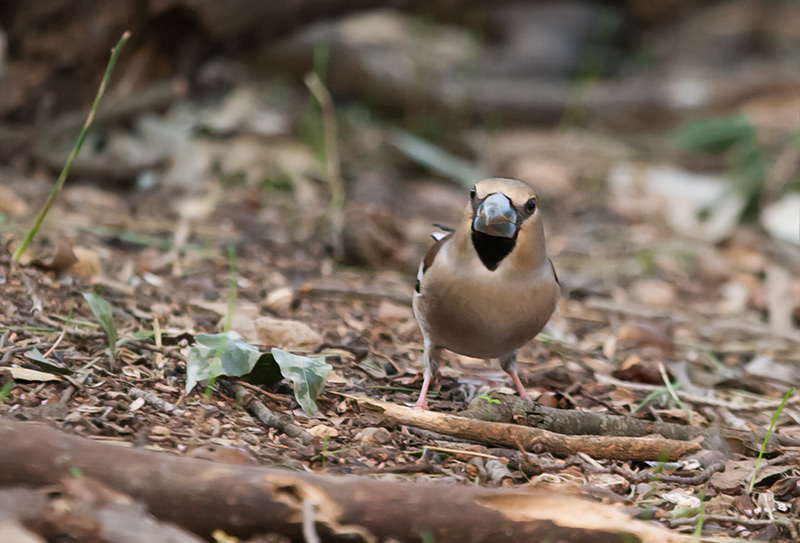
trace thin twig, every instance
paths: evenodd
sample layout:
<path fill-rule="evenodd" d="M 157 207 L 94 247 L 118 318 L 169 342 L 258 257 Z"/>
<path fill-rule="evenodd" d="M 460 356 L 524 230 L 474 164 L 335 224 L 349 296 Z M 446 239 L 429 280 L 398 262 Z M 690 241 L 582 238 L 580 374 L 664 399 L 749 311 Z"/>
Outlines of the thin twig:
<path fill-rule="evenodd" d="M 500 458 L 498 456 L 485 453 L 478 452 L 465 449 L 459 449 L 436 446 L 429 446 L 427 445 L 422 448 L 434 451 L 443 452 L 450 454 L 462 454 L 470 456 L 474 456 L 488 459 L 492 459 L 496 460 Z"/>
<path fill-rule="evenodd" d="M 185 410 L 179 408 L 175 405 L 161 398 L 150 392 L 135 387 L 130 389 L 130 396 L 136 399 L 141 398 L 149 405 L 165 413 L 177 416 L 182 416 L 185 412 Z"/>
<path fill-rule="evenodd" d="M 52 354 L 63 339 L 64 338 L 66 333 L 66 329 L 64 329 L 59 336 L 55 342 L 46 352 L 43 356 L 44 360 L 45 359 Z"/>
<path fill-rule="evenodd" d="M 273 401 L 286 405 L 291 405 L 291 400 L 287 397 L 278 395 L 262 389 L 255 385 L 240 380 L 237 384 L 246 388 Z"/>
<path fill-rule="evenodd" d="M 233 385 L 233 389 L 236 398 L 240 405 L 252 414 L 263 424 L 269 428 L 273 428 L 293 438 L 298 438 L 304 444 L 310 444 L 313 440 L 313 436 L 308 432 L 295 423 L 287 416 L 282 417 L 275 414 L 243 387 L 238 383 Z"/>

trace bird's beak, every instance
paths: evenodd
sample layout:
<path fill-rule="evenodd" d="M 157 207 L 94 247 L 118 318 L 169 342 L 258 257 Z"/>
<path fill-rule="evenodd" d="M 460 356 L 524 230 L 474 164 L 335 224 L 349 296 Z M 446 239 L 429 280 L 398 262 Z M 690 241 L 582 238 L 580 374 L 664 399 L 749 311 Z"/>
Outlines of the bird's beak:
<path fill-rule="evenodd" d="M 516 234 L 517 228 L 516 221 L 517 215 L 511 204 L 510 200 L 506 196 L 501 193 L 494 193 L 487 197 L 481 204 L 477 210 L 473 222 L 473 230 L 489 235 L 494 236 L 512 238 Z"/>

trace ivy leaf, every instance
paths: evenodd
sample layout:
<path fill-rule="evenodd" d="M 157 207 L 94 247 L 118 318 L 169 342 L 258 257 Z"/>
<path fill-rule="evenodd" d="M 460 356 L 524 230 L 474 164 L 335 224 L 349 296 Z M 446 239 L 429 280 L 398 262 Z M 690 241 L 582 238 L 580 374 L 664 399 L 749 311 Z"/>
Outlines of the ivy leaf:
<path fill-rule="evenodd" d="M 101 326 L 107 338 L 110 351 L 113 357 L 117 339 L 117 333 L 115 325 L 113 321 L 113 308 L 107 301 L 100 296 L 92 293 L 83 293 L 83 296 L 89 305 L 90 309 Z"/>
<path fill-rule="evenodd" d="M 313 358 L 292 354 L 273 347 L 271 351 L 273 358 L 280 368 L 281 374 L 293 382 L 294 395 L 304 412 L 310 416 L 316 414 L 318 410 L 316 402 L 326 382 L 332 366 L 326 363 L 324 357 Z"/>
<path fill-rule="evenodd" d="M 255 385 L 262 385 L 271 386 L 283 380 L 284 377 L 279 366 L 271 353 L 262 353 L 251 371 L 243 377 L 243 380 Z"/>
<path fill-rule="evenodd" d="M 49 373 L 65 375 L 69 375 L 73 373 L 73 371 L 59 364 L 50 361 L 44 358 L 43 354 L 36 348 L 34 348 L 25 354 L 25 356 L 38 366 L 40 369 Z"/>
<path fill-rule="evenodd" d="M 248 344 L 238 333 L 231 331 L 226 333 L 214 334 L 198 334 L 195 338 L 195 344 L 190 347 L 186 355 L 186 370 L 187 374 L 186 393 L 190 392 L 198 382 L 223 375 L 228 376 L 241 376 L 250 373 L 261 355 L 258 349 Z"/>

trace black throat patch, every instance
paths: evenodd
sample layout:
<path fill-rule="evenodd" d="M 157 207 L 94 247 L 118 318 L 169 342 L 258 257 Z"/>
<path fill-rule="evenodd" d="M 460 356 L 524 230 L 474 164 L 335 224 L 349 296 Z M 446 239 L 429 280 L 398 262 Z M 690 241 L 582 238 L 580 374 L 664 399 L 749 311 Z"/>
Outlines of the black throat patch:
<path fill-rule="evenodd" d="M 495 271 L 501 262 L 513 249 L 516 243 L 516 235 L 512 238 L 493 236 L 472 230 L 472 239 L 473 245 L 480 259 L 489 271 Z"/>

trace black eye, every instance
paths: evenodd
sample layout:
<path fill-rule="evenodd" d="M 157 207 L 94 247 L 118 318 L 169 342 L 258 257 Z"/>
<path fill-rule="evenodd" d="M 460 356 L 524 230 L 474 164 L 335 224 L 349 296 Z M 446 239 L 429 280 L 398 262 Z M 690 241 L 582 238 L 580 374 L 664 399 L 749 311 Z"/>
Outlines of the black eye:
<path fill-rule="evenodd" d="M 476 196 L 476 189 L 473 187 L 470 192 L 470 199 L 474 200 Z"/>
<path fill-rule="evenodd" d="M 535 211 L 536 207 L 536 198 L 534 197 L 527 201 L 525 205 L 525 209 L 528 213 L 532 213 Z"/>

